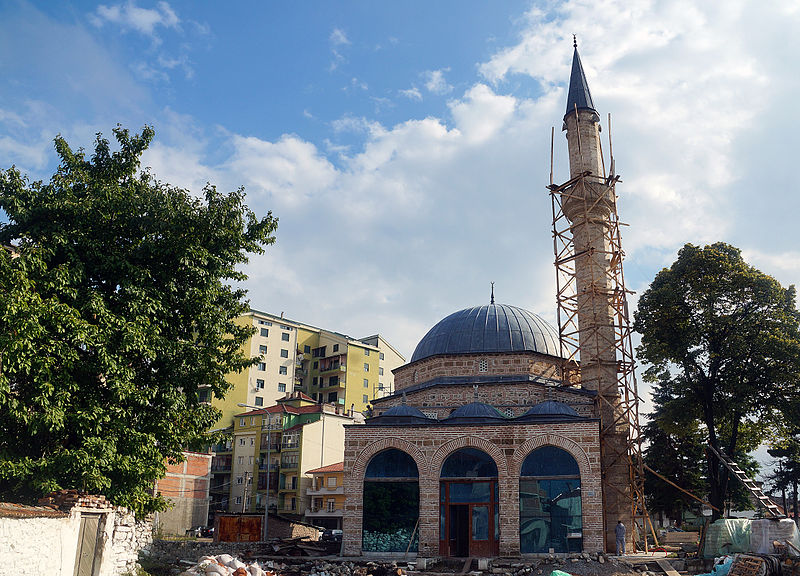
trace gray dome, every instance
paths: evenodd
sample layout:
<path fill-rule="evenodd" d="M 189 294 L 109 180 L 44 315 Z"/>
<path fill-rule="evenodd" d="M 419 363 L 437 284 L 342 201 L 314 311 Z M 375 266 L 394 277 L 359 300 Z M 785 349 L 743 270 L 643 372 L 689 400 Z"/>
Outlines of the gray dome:
<path fill-rule="evenodd" d="M 506 417 L 496 408 L 487 404 L 479 402 L 474 402 L 461 406 L 452 412 L 445 420 L 460 419 L 477 419 L 506 420 Z"/>
<path fill-rule="evenodd" d="M 464 309 L 449 315 L 434 326 L 422 339 L 417 346 L 412 356 L 411 362 L 442 354 L 494 353 L 501 352 L 536 352 L 553 356 L 560 356 L 559 338 L 556 330 L 539 316 L 521 308 L 508 305 L 489 304 L 483 306 Z"/>
<path fill-rule="evenodd" d="M 530 408 L 523 416 L 561 416 L 580 417 L 578 413 L 571 407 L 564 403 L 552 400 L 548 400 L 539 403 Z"/>
<path fill-rule="evenodd" d="M 390 408 L 383 413 L 382 416 L 407 417 L 428 418 L 418 408 L 404 404 L 396 406 Z"/>

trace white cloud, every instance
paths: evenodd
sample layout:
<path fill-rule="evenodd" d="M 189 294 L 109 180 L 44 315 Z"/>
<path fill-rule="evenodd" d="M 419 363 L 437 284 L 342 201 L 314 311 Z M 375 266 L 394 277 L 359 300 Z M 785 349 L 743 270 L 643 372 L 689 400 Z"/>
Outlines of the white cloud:
<path fill-rule="evenodd" d="M 148 36 L 154 36 L 157 27 L 170 28 L 177 28 L 181 21 L 170 5 L 165 1 L 158 2 L 155 9 L 141 8 L 131 0 L 123 4 L 107 5 L 99 5 L 96 11 L 90 18 L 92 23 L 99 27 L 107 23 L 115 24 L 126 30 L 133 30 Z"/>
<path fill-rule="evenodd" d="M 420 102 L 423 100 L 423 96 L 417 87 L 413 86 L 411 89 L 400 90 L 400 94 L 409 99 L 415 101 Z"/>
<path fill-rule="evenodd" d="M 335 47 L 339 46 L 352 44 L 344 31 L 338 28 L 334 28 L 331 33 L 329 38 L 331 45 Z"/>
<path fill-rule="evenodd" d="M 451 85 L 447 83 L 444 74 L 449 71 L 449 68 L 439 69 L 440 70 L 427 71 L 423 74 L 426 89 L 433 94 L 442 95 L 450 93 L 453 89 Z"/>

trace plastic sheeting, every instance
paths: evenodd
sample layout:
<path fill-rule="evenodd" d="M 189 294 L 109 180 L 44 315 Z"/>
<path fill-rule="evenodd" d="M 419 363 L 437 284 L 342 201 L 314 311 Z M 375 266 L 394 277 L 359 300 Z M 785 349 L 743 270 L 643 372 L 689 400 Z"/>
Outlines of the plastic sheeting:
<path fill-rule="evenodd" d="M 777 541 L 782 544 L 787 540 L 796 547 L 800 549 L 800 534 L 794 522 L 791 519 L 785 518 L 780 520 L 758 519 L 753 519 L 751 525 L 750 552 L 761 554 L 769 554 L 774 553 L 773 542 Z"/>
<path fill-rule="evenodd" d="M 728 554 L 750 552 L 751 521 L 747 519 L 720 519 L 711 524 L 708 528 L 705 539 L 703 554 L 704 558 L 712 558 Z"/>
<path fill-rule="evenodd" d="M 800 534 L 794 522 L 789 519 L 774 520 L 770 519 L 721 519 L 710 525 L 706 535 L 703 557 L 712 558 L 728 554 L 743 553 L 768 554 L 774 553 L 773 540 L 782 543 L 787 540 L 800 549 Z"/>

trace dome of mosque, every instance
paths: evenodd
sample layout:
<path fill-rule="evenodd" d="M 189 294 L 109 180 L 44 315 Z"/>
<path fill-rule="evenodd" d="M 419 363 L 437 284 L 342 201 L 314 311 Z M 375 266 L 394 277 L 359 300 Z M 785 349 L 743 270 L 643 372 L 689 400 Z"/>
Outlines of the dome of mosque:
<path fill-rule="evenodd" d="M 482 306 L 463 309 L 448 316 L 431 328 L 418 344 L 412 356 L 411 362 L 438 355 L 447 354 L 498 353 L 511 352 L 535 352 L 552 356 L 560 356 L 559 338 L 557 331 L 538 315 L 518 307 L 508 305 L 490 304 Z"/>

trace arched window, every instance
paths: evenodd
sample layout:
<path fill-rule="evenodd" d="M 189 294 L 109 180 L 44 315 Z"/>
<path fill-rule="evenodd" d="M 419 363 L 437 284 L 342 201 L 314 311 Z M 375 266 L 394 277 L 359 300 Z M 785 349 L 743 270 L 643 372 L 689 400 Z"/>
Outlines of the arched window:
<path fill-rule="evenodd" d="M 419 475 L 417 465 L 411 456 L 399 449 L 387 449 L 372 457 L 365 471 L 363 493 L 362 550 L 368 552 L 402 552 L 418 550 L 419 485 Z M 397 506 L 400 501 L 403 505 Z"/>
<path fill-rule="evenodd" d="M 582 517 L 579 467 L 574 458 L 565 450 L 552 446 L 544 446 L 530 453 L 523 462 L 520 477 L 520 548 L 522 553 L 562 552 L 582 551 Z"/>
<path fill-rule="evenodd" d="M 463 448 L 451 454 L 443 463 L 440 475 L 440 551 L 442 555 L 459 557 L 474 556 L 490 556 L 496 554 L 499 539 L 498 474 L 497 466 L 490 456 L 483 451 L 473 448 Z"/>

